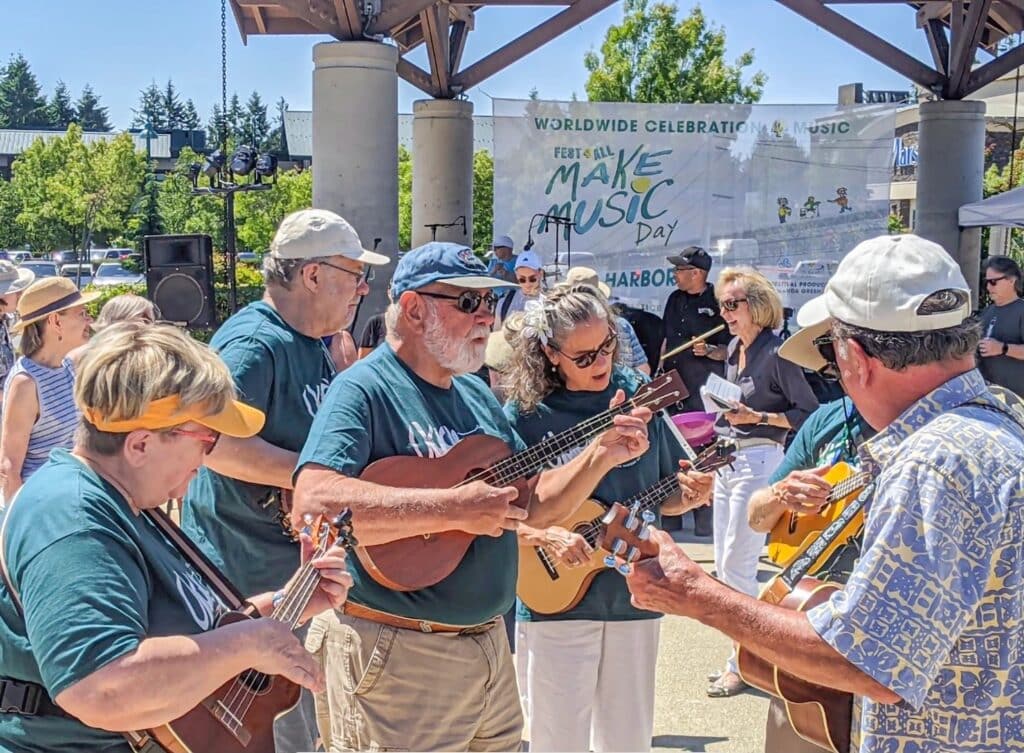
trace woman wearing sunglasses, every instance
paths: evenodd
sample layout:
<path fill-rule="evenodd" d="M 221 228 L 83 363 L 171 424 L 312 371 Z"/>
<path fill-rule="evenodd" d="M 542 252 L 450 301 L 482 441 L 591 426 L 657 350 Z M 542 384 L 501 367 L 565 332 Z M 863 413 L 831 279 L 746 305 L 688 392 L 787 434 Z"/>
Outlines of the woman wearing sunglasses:
<path fill-rule="evenodd" d="M 1024 315 L 1024 301 L 1021 297 L 1022 289 L 1022 272 L 1017 262 L 1007 256 L 995 256 L 987 258 L 983 267 L 985 290 L 992 301 L 981 313 L 983 338 L 978 345 L 979 367 L 986 381 L 1006 388 L 1018 394 L 1024 394 Z"/>
<path fill-rule="evenodd" d="M 518 286 L 506 293 L 499 304 L 495 329 L 499 328 L 502 322 L 514 313 L 523 311 L 529 301 L 539 301 L 543 295 L 543 284 L 544 276 L 542 263 L 538 253 L 531 251 L 527 251 L 517 256 L 515 264 L 515 275 Z"/>
<path fill-rule="evenodd" d="M 174 720 L 199 704 L 219 686 L 250 668 L 286 678 L 307 688 L 320 689 L 323 671 L 283 621 L 257 618 L 218 628 L 216 621 L 225 608 L 201 568 L 185 558 L 147 512 L 182 494 L 220 436 L 250 437 L 263 426 L 264 414 L 235 400 L 235 388 L 229 371 L 213 352 L 172 326 L 134 322 L 112 325 L 96 337 L 80 361 L 74 398 L 82 415 L 72 451 L 57 450 L 8 503 L 0 534 L 4 585 L 0 590 L 0 683 L 4 700 L 0 718 L 0 750 L 130 753 L 121 731 L 145 730 Z M 322 577 L 301 619 L 342 605 L 351 584 L 342 549 L 335 547 L 312 564 Z M 284 595 L 280 592 L 250 596 L 248 602 L 265 617 Z M 307 560 L 312 553 L 311 542 L 303 535 L 302 554 Z"/>
<path fill-rule="evenodd" d="M 742 400 L 720 416 L 716 426 L 717 434 L 733 438 L 738 447 L 734 464 L 717 470 L 714 489 L 713 524 L 715 570 L 719 579 L 736 589 L 753 596 L 758 592 L 757 567 L 765 536 L 752 530 L 748 521 L 748 507 L 752 493 L 768 484 L 769 478 L 782 461 L 784 444 L 788 433 L 797 429 L 817 406 L 818 402 L 800 367 L 777 355 L 783 339 L 772 331 L 782 325 L 783 313 L 782 302 L 776 290 L 764 276 L 752 268 L 736 267 L 722 270 L 716 288 L 722 316 L 733 338 L 727 349 L 725 378 L 741 388 Z M 727 660 L 724 670 L 710 675 L 709 697 L 728 697 L 742 692 L 746 687 L 737 671 L 735 651 Z"/>
<path fill-rule="evenodd" d="M 653 728 L 654 682 L 660 614 L 634 609 L 623 577 L 611 569 L 598 573 L 580 603 L 566 612 L 550 615 L 536 613 L 519 603 L 519 663 L 527 661 L 525 691 L 532 751 L 649 751 Z M 504 385 L 509 400 L 504 410 L 528 446 L 605 411 L 611 403 L 633 395 L 647 378 L 619 363 L 615 318 L 604 297 L 588 285 L 558 286 L 540 305 L 512 318 L 507 326 L 513 351 Z M 660 513 L 679 514 L 708 501 L 712 476 L 695 472 L 679 473 L 683 451 L 660 419 L 649 423 L 649 446 L 641 457 L 614 469 L 602 479 L 592 496 L 605 504 L 626 500 L 676 472 L 683 489 L 661 506 Z M 545 547 L 563 568 L 587 564 L 592 550 L 581 535 L 558 526 L 540 529 L 520 525 L 520 545 Z M 562 460 L 570 460 L 576 453 L 569 450 Z"/>

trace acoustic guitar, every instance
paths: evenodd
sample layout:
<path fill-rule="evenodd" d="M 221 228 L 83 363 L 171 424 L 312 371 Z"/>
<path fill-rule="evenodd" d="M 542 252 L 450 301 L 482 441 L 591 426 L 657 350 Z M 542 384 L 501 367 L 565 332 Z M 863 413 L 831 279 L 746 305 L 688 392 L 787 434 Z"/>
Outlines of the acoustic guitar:
<path fill-rule="evenodd" d="M 674 473 L 623 503 L 615 503 L 609 508 L 595 500 L 586 500 L 571 518 L 560 524 L 568 530 L 581 534 L 593 550 L 586 564 L 574 567 L 560 563 L 553 553 L 543 546 L 527 545 L 520 547 L 517 594 L 526 606 L 541 614 L 555 614 L 567 611 L 580 602 L 596 575 L 608 566 L 604 558 L 609 554 L 623 552 L 624 540 L 618 530 L 621 526 L 635 534 L 640 548 L 648 533 L 640 528 L 653 518 L 652 509 L 679 491 L 678 481 Z M 735 444 L 728 440 L 720 440 L 690 461 L 696 471 L 710 472 L 734 460 Z"/>
<path fill-rule="evenodd" d="M 746 683 L 783 700 L 792 728 L 803 738 L 833 753 L 847 753 L 850 745 L 853 694 L 813 683 L 785 672 L 741 645 L 737 645 L 737 661 L 739 673 Z M 846 539 L 859 529 L 864 505 L 873 492 L 874 484 L 870 482 L 822 532 L 818 538 L 765 587 L 758 599 L 768 603 L 797 611 L 807 611 L 829 599 L 841 586 L 808 576 L 826 558 L 826 551 L 835 551 L 837 543 Z"/>
<path fill-rule="evenodd" d="M 514 504 L 526 508 L 530 502 L 538 473 L 564 453 L 582 445 L 611 427 L 615 416 L 643 407 L 656 412 L 685 398 L 689 392 L 674 369 L 644 385 L 627 401 L 546 439 L 514 455 L 502 439 L 485 435 L 473 435 L 460 440 L 442 457 L 399 456 L 381 459 L 367 466 L 359 478 L 379 485 L 406 488 L 453 488 L 479 479 L 498 487 L 515 486 L 520 492 Z M 375 581 L 392 590 L 409 591 L 426 588 L 439 582 L 455 571 L 476 536 L 467 532 L 454 530 L 440 533 L 408 537 L 377 545 L 354 548 L 357 557 Z"/>
<path fill-rule="evenodd" d="M 294 708 L 299 700 L 302 687 L 280 676 L 270 676 L 250 669 L 220 687 L 185 715 L 167 724 L 129 736 L 143 740 L 147 735 L 170 753 L 275 753 L 273 727 L 275 719 Z M 312 567 L 312 561 L 322 556 L 337 540 L 348 550 L 355 544 L 351 523 L 351 513 L 347 508 L 329 524 L 323 521 L 314 522 L 310 531 L 316 548 L 312 558 L 301 568 L 270 617 L 295 627 L 317 589 L 320 578 L 319 570 Z M 217 627 L 259 617 L 250 610 L 226 612 L 218 621 Z"/>
<path fill-rule="evenodd" d="M 833 486 L 824 505 L 818 513 L 804 513 L 788 510 L 779 519 L 768 536 L 768 554 L 770 559 L 781 567 L 785 567 L 807 548 L 829 524 L 836 520 L 850 502 L 869 481 L 871 476 L 864 472 L 857 473 L 846 463 L 836 463 L 823 478 Z M 827 559 L 841 542 L 836 542 L 834 546 L 822 554 L 821 559 Z M 856 519 L 858 525 L 863 526 L 863 512 Z"/>

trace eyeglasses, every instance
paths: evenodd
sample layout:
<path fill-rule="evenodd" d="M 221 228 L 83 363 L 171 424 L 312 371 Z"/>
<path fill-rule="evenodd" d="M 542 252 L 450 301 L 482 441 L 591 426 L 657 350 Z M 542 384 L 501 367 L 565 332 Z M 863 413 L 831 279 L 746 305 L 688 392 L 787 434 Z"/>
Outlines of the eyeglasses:
<path fill-rule="evenodd" d="M 529 283 L 532 284 L 538 282 L 539 278 L 540 277 L 534 276 L 530 277 L 517 277 L 517 282 L 520 284 L 525 284 Z"/>
<path fill-rule="evenodd" d="M 674 272 L 678 273 L 682 273 L 692 271 L 697 267 L 690 266 L 688 267 L 675 267 Z"/>
<path fill-rule="evenodd" d="M 989 278 L 985 278 L 985 285 L 990 287 L 995 285 L 998 282 L 1007 279 L 1007 276 L 1003 275 L 998 277 Z"/>
<path fill-rule="evenodd" d="M 344 272 L 357 278 L 358 282 L 357 285 L 368 283 L 374 279 L 375 275 L 374 267 L 370 266 L 366 267 L 362 272 L 356 272 L 334 264 L 324 261 L 320 261 L 319 264 L 325 266 Z"/>
<path fill-rule="evenodd" d="M 451 295 L 419 291 L 420 295 L 429 297 L 456 301 L 456 306 L 460 312 L 467 314 L 475 314 L 482 304 L 486 304 L 487 313 L 491 314 L 495 312 L 499 298 L 491 292 L 484 294 L 477 291 L 468 290 L 456 295 Z"/>
<path fill-rule="evenodd" d="M 609 330 L 609 334 L 605 341 L 595 350 L 587 351 L 577 356 L 570 356 L 553 345 L 552 348 L 573 362 L 579 368 L 589 368 L 597 359 L 601 355 L 611 356 L 615 351 L 617 340 L 617 333 Z"/>
<path fill-rule="evenodd" d="M 721 301 L 722 308 L 731 312 L 737 310 L 740 304 L 745 303 L 749 300 L 744 298 L 740 299 L 728 299 Z"/>
<path fill-rule="evenodd" d="M 816 372 L 824 378 L 831 381 L 839 381 L 840 375 L 835 349 L 833 337 L 829 334 L 812 339 L 812 343 L 827 364 Z"/>
<path fill-rule="evenodd" d="M 204 443 L 204 454 L 209 455 L 218 443 L 221 436 L 219 432 L 207 433 L 177 428 L 168 431 L 169 434 L 190 437 Z"/>

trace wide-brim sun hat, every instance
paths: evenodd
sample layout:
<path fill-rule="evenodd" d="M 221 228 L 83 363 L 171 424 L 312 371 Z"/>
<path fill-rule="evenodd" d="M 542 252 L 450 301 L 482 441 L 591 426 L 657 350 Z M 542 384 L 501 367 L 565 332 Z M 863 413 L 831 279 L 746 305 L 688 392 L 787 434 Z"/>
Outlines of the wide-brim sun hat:
<path fill-rule="evenodd" d="M 28 325 L 43 320 L 51 314 L 88 303 L 100 297 L 100 292 L 81 292 L 70 279 L 61 277 L 49 277 L 34 282 L 25 289 L 17 306 L 19 321 L 11 328 L 11 332 L 16 333 L 21 331 Z"/>
<path fill-rule="evenodd" d="M 17 267 L 9 261 L 5 260 L 0 260 L 0 296 L 7 295 L 23 291 L 29 287 L 35 280 L 35 274 L 31 270 Z"/>

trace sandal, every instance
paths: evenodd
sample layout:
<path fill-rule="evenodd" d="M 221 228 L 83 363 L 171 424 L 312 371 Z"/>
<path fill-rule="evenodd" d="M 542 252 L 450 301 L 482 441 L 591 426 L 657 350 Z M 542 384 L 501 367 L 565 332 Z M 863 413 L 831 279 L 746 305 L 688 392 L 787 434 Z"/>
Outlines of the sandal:
<path fill-rule="evenodd" d="M 706 692 L 708 697 L 717 698 L 731 697 L 739 694 L 748 689 L 748 686 L 737 673 L 731 672 L 726 672 L 709 686 Z"/>
<path fill-rule="evenodd" d="M 713 683 L 719 680 L 725 672 L 722 670 L 717 670 L 707 674 L 706 678 L 709 683 Z"/>

